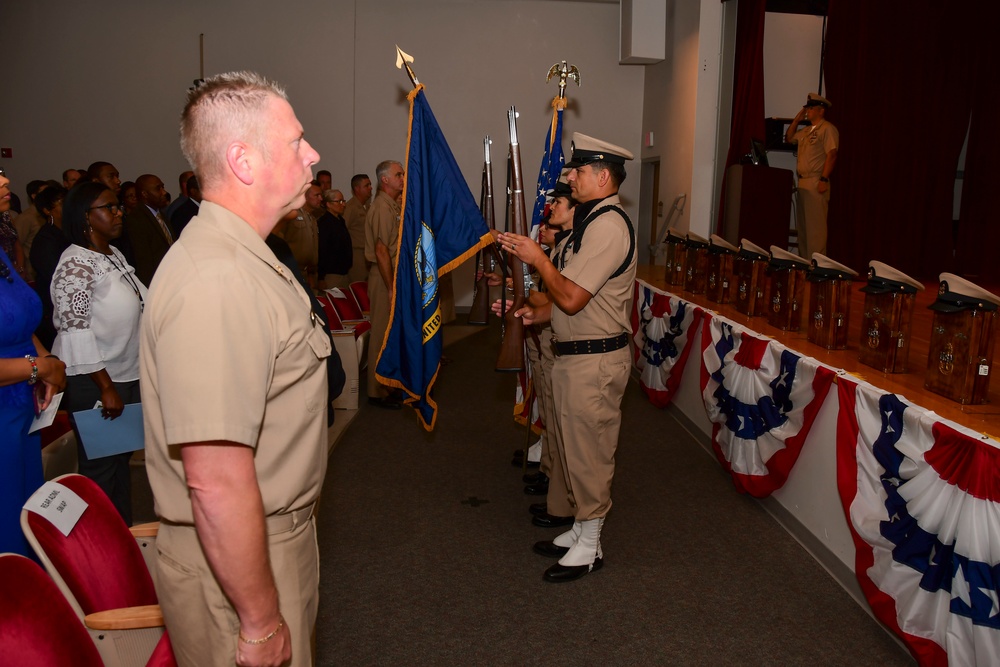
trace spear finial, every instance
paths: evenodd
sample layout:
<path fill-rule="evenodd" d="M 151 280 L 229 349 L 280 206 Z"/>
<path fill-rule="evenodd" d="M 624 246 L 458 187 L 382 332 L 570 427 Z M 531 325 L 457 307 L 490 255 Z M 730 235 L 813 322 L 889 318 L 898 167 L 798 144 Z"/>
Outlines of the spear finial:
<path fill-rule="evenodd" d="M 401 68 L 405 66 L 408 75 L 415 89 L 420 84 L 413 70 L 410 65 L 410 63 L 414 62 L 414 58 L 408 54 L 404 52 L 396 45 L 397 58 L 396 59 L 396 67 Z"/>

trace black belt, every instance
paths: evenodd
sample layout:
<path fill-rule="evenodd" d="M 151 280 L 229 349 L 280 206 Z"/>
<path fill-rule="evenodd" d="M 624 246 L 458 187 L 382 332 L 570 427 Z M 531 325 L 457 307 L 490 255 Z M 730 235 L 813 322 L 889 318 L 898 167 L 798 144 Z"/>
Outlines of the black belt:
<path fill-rule="evenodd" d="M 552 340 L 553 348 L 557 356 L 587 354 L 596 354 L 614 351 L 626 347 L 628 343 L 628 334 L 624 332 L 616 336 L 600 339 L 569 341 L 562 341 Z"/>

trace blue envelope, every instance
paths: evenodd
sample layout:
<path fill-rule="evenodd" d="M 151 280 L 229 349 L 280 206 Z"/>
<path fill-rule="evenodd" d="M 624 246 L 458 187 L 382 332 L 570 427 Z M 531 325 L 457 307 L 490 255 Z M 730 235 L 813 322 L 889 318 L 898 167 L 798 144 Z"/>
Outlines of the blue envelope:
<path fill-rule="evenodd" d="M 141 403 L 126 405 L 121 416 L 113 420 L 104 419 L 100 408 L 75 412 L 73 415 L 81 442 L 88 459 L 94 459 L 144 449 L 143 413 Z"/>

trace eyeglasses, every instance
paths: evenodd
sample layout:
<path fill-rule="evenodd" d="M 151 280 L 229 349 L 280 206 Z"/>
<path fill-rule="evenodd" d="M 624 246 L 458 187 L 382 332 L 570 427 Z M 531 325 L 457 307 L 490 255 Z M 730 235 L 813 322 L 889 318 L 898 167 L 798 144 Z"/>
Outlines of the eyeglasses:
<path fill-rule="evenodd" d="M 116 212 L 119 213 L 123 213 L 124 207 L 122 204 L 113 204 L 109 203 L 104 205 L 92 207 L 88 210 L 106 209 L 109 214 L 110 215 L 114 216 Z"/>
<path fill-rule="evenodd" d="M 341 204 L 346 202 L 346 200 L 344 199 L 338 199 L 336 200 L 328 200 L 328 203 Z"/>
<path fill-rule="evenodd" d="M 2 167 L 0 167 L 0 177 L 5 177 L 7 176 L 4 168 Z"/>

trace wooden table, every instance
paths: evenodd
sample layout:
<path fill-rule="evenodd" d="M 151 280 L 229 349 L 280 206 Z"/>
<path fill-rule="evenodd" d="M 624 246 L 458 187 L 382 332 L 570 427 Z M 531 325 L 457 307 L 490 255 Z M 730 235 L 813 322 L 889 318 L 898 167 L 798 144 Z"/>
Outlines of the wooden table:
<path fill-rule="evenodd" d="M 906 399 L 947 419 L 1000 440 L 1000 380 L 991 380 L 987 404 L 965 406 L 924 389 L 924 373 L 929 352 L 932 312 L 926 307 L 936 299 L 937 283 L 925 283 L 926 289 L 916 295 L 916 303 L 911 332 L 910 365 L 911 371 L 903 374 L 888 374 L 858 362 L 858 353 L 865 294 L 859 290 L 867 283 L 861 280 L 856 281 L 850 302 L 848 346 L 847 350 L 827 350 L 808 341 L 805 326 L 796 332 L 784 332 L 769 325 L 764 317 L 748 317 L 739 313 L 732 305 L 721 305 L 708 302 L 704 294 L 696 295 L 679 290 L 677 286 L 670 286 L 664 281 L 664 266 L 640 265 L 636 277 L 659 289 L 669 292 L 780 342 L 799 353 L 813 358 L 834 368 L 840 368 L 886 391 L 901 395 Z M 808 283 L 803 301 L 802 316 L 806 317 L 812 283 Z"/>

